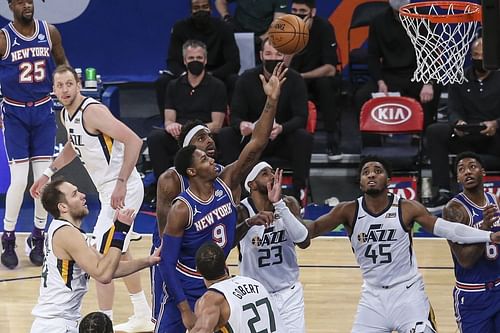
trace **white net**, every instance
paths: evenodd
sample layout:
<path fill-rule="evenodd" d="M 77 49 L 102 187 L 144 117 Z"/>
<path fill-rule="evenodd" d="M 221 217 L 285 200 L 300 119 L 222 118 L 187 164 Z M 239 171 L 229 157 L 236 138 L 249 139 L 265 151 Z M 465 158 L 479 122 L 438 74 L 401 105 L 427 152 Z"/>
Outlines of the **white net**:
<path fill-rule="evenodd" d="M 480 9 L 479 5 L 473 3 L 443 2 L 437 1 L 433 3 L 429 2 L 404 6 L 400 10 L 400 18 L 414 46 L 416 52 L 417 64 L 412 80 L 427 83 L 432 80 L 444 85 L 456 83 L 462 83 L 466 80 L 464 76 L 464 69 L 465 56 L 469 49 L 470 44 L 474 38 L 479 22 Z M 474 16 L 466 14 L 475 14 Z"/>

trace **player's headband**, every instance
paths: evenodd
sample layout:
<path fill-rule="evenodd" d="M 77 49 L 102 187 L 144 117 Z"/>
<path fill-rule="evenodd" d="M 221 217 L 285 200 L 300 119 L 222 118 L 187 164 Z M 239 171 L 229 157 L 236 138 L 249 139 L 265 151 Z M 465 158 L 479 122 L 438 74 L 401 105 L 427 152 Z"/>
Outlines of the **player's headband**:
<path fill-rule="evenodd" d="M 196 133 L 197 133 L 201 130 L 205 131 L 206 133 L 210 133 L 210 131 L 206 126 L 200 125 L 196 125 L 187 133 L 184 139 L 182 147 L 185 147 L 189 145 L 190 143 L 190 142 Z"/>
<path fill-rule="evenodd" d="M 247 191 L 250 192 L 250 189 L 248 183 L 254 180 L 258 176 L 259 172 L 267 167 L 271 168 L 272 169 L 271 165 L 266 162 L 259 162 L 259 163 L 255 165 L 248 175 L 245 180 L 244 186 Z"/>

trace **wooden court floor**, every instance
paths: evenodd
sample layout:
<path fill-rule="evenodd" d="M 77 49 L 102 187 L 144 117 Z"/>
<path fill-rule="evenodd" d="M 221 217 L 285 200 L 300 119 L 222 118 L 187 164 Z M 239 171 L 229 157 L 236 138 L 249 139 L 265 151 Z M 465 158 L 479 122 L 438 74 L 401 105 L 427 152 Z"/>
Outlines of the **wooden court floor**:
<path fill-rule="evenodd" d="M 360 271 L 356 264 L 348 240 L 339 236 L 315 239 L 307 250 L 298 249 L 301 272 L 301 280 L 304 285 L 307 331 L 316 333 L 331 332 L 345 333 L 350 332 L 362 283 Z M 20 259 L 20 266 L 14 270 L 8 270 L 0 264 L 0 333 L 29 332 L 33 319 L 30 312 L 37 301 L 39 289 L 39 280 L 40 269 L 30 265 L 29 260 L 24 254 L 24 236 L 19 236 L 17 252 Z M 452 289 L 454 281 L 451 258 L 447 243 L 440 239 L 423 239 L 415 238 L 415 245 L 418 263 L 426 285 L 426 290 L 436 314 L 439 332 L 446 333 L 457 332 L 453 314 Z M 124 322 L 132 313 L 132 308 L 124 283 L 118 280 L 116 286 L 114 317 L 116 323 Z M 90 290 L 84 299 L 82 314 L 97 310 L 95 286 L 92 281 Z M 135 257 L 147 255 L 151 242 L 149 236 L 145 236 L 141 241 L 132 243 L 132 250 Z M 143 286 L 148 296 L 150 291 L 148 270 L 143 270 L 142 275 Z M 234 250 L 228 261 L 232 273 L 237 274 L 236 254 Z"/>

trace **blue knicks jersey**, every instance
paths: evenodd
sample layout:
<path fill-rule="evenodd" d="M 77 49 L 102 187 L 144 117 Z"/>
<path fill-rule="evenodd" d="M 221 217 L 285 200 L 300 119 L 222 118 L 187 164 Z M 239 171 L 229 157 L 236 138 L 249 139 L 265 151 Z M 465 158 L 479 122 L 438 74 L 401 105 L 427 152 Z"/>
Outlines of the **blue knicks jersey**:
<path fill-rule="evenodd" d="M 189 178 L 178 173 L 174 166 L 170 168 L 170 169 L 174 171 L 178 177 L 179 178 L 180 186 L 180 193 L 184 192 L 189 186 Z M 158 228 L 154 228 L 152 236 L 153 245 L 157 248 L 159 247 L 161 243 L 161 239 L 160 232 Z M 220 164 L 216 164 L 217 174 L 219 175 L 225 167 Z"/>
<path fill-rule="evenodd" d="M 211 198 L 204 202 L 191 192 L 189 188 L 173 200 L 175 201 L 180 200 L 187 204 L 190 214 L 190 218 L 183 235 L 177 270 L 185 275 L 199 278 L 200 276 L 196 271 L 195 256 L 196 252 L 201 245 L 208 241 L 212 241 L 221 247 L 227 257 L 230 251 L 233 246 L 237 220 L 237 210 L 233 200 L 231 191 L 227 186 L 219 177 L 214 180 L 214 192 Z"/>
<path fill-rule="evenodd" d="M 32 102 L 37 101 L 47 96 L 52 91 L 51 76 L 49 72 L 49 63 L 51 60 L 51 53 L 52 45 L 48 25 L 45 21 L 35 20 L 35 33 L 30 37 L 26 37 L 17 32 L 12 22 L 5 26 L 2 30 L 6 38 L 6 53 L 2 55 L 0 63 L 0 83 L 3 96 L 7 98 L 6 103 L 10 100 L 21 102 Z"/>
<path fill-rule="evenodd" d="M 468 290 L 475 284 L 483 284 L 497 281 L 500 277 L 500 246 L 489 242 L 484 245 L 485 249 L 483 256 L 479 258 L 475 265 L 469 269 L 463 268 L 453 255 L 455 267 L 455 275 L 457 282 L 457 287 Z M 469 216 L 469 226 L 479 228 L 483 221 L 483 209 L 486 207 L 480 207 L 474 203 L 462 193 L 458 193 L 452 200 L 463 205 Z M 485 192 L 485 198 L 488 204 L 497 205 L 495 197 L 490 193 Z M 500 231 L 500 226 L 497 221 L 491 231 Z"/>

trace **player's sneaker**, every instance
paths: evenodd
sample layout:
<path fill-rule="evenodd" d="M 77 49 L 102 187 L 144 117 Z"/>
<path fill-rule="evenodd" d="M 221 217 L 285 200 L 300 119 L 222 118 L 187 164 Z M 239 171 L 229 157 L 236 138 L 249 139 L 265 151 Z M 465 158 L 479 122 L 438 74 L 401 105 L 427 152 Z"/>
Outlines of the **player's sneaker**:
<path fill-rule="evenodd" d="M 18 264 L 18 258 L 14 248 L 16 247 L 15 242 L 16 238 L 14 234 L 10 232 L 4 232 L 2 236 L 2 244 L 3 250 L 1 256 L 1 261 L 3 265 L 10 269 L 14 269 Z"/>
<path fill-rule="evenodd" d="M 151 319 L 150 315 L 142 316 L 137 316 L 135 315 L 131 317 L 130 316 L 128 322 L 114 326 L 114 332 L 125 332 L 129 333 L 138 332 L 151 332 L 154 330 L 155 326 Z"/>
<path fill-rule="evenodd" d="M 26 238 L 25 249 L 26 255 L 29 256 L 31 262 L 36 266 L 42 266 L 44 259 L 44 236 L 40 237 L 35 237 L 31 234 Z"/>

